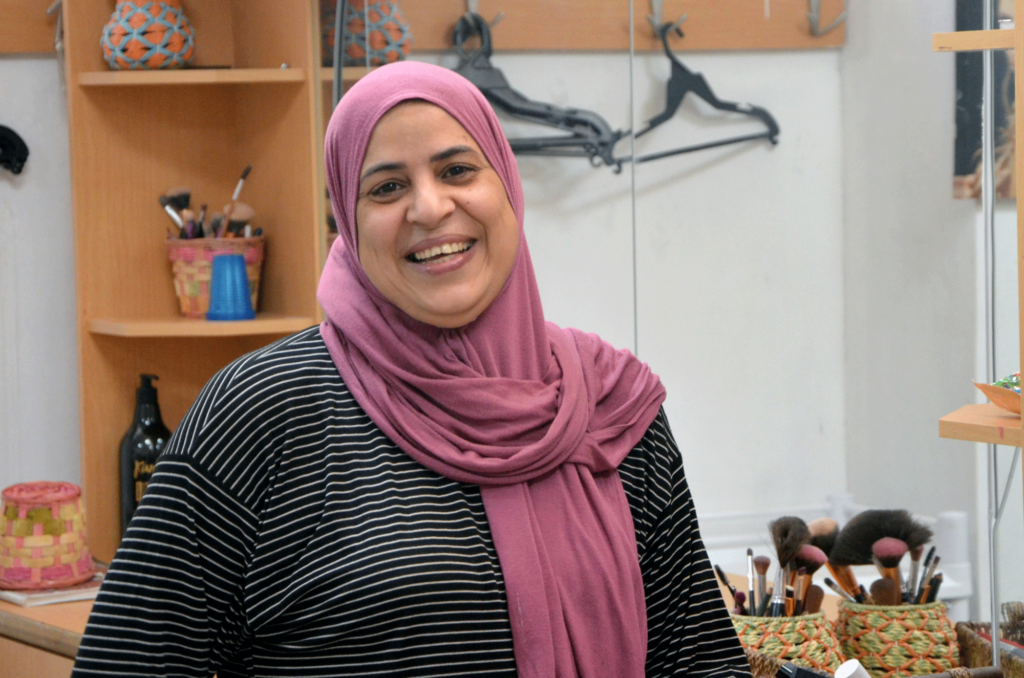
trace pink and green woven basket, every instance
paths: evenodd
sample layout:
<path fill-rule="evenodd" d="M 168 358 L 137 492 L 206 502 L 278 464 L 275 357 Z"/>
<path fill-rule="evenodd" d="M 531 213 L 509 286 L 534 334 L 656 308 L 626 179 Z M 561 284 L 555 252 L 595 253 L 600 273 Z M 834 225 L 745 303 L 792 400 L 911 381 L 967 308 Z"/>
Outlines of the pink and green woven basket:
<path fill-rule="evenodd" d="M 79 487 L 71 483 L 43 481 L 14 485 L 3 490 L 0 501 L 0 589 L 45 589 L 66 587 L 91 579 L 94 573 L 92 559 L 86 544 L 85 516 Z"/>

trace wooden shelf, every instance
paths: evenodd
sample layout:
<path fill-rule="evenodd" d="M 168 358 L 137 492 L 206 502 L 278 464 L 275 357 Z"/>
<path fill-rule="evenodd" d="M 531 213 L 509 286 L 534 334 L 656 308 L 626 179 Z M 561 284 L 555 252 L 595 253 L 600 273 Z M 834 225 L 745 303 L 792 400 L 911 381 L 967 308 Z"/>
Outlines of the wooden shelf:
<path fill-rule="evenodd" d="M 184 317 L 163 320 L 93 319 L 88 321 L 89 331 L 94 334 L 125 337 L 218 337 L 287 334 L 300 331 L 317 323 L 313 317 L 293 316 L 265 313 L 260 313 L 254 321 L 209 321 Z"/>
<path fill-rule="evenodd" d="M 367 75 L 375 68 L 357 67 L 345 67 L 343 70 L 343 81 L 346 83 L 354 83 Z M 333 67 L 326 67 L 321 70 L 321 81 L 325 84 L 333 84 Z"/>
<path fill-rule="evenodd" d="M 132 70 L 124 71 L 92 71 L 80 73 L 78 77 L 78 84 L 84 87 L 107 86 L 216 84 L 275 83 L 304 82 L 307 76 L 305 69 L 291 68 L 259 68 L 219 69 L 190 69 L 159 71 Z"/>
<path fill-rule="evenodd" d="M 1022 439 L 1021 432 L 1021 418 L 990 403 L 964 406 L 939 420 L 939 437 L 985 443 L 1020 447 Z"/>
<path fill-rule="evenodd" d="M 1014 49 L 1015 30 L 977 30 L 933 34 L 933 50 L 939 52 L 958 51 L 976 51 L 994 49 Z"/>

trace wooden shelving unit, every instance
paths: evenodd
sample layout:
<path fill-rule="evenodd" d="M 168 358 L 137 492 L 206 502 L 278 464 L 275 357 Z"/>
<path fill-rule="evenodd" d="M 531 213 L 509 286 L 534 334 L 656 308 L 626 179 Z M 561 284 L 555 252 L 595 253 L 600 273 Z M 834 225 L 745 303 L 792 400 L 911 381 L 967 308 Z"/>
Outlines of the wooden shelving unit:
<path fill-rule="evenodd" d="M 992 444 L 1021 447 L 1021 418 L 1008 413 L 990 404 L 980 405 L 967 405 L 939 420 L 939 433 L 940 437 Z M 933 47 L 934 51 L 977 51 L 989 49 L 1014 49 L 1015 73 L 1015 86 L 1017 91 L 1024 91 L 1024 40 L 1024 0 L 1015 0 L 1015 17 L 1021 25 L 1009 30 L 968 31 L 933 34 Z M 1024 154 L 1016 153 L 1016 190 L 1018 196 L 1024 196 Z M 1024 254 L 1024 211 L 1017 209 L 1018 261 Z M 1024 113 L 1019 106 L 1016 114 L 1015 131 L 1017 139 L 1024 139 Z M 1018 274 L 1018 304 L 1024 299 L 1024 266 L 1020 266 Z M 1022 352 L 1020 365 L 1024 365 L 1024 311 L 1022 309 L 1020 331 Z"/>
<path fill-rule="evenodd" d="M 196 31 L 196 67 L 177 71 L 110 71 L 102 58 L 98 40 L 114 6 L 110 0 L 70 0 L 64 4 L 64 20 L 74 225 L 79 364 L 82 484 L 89 520 L 89 547 L 99 559 L 111 560 L 120 538 L 117 446 L 131 420 L 140 373 L 155 373 L 165 423 L 174 428 L 212 375 L 232 360 L 285 335 L 318 323 L 321 317 L 315 294 L 321 266 L 324 218 L 322 197 L 320 112 L 322 87 L 314 56 L 319 54 L 315 3 L 310 0 L 212 0 L 186 3 L 185 10 Z M 243 167 L 253 164 L 242 199 L 253 206 L 267 238 L 258 317 L 254 320 L 230 323 L 182 319 L 174 292 L 164 239 L 166 218 L 156 198 L 173 186 L 189 186 L 194 204 L 209 203 L 212 212 L 228 201 Z"/>

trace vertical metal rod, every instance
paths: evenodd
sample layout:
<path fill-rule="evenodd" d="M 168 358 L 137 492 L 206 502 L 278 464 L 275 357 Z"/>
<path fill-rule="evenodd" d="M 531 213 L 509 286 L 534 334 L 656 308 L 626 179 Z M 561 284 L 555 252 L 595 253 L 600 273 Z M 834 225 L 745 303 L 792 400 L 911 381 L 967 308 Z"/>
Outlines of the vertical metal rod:
<path fill-rule="evenodd" d="M 640 311 L 637 301 L 638 297 L 637 290 L 637 163 L 630 163 L 630 212 L 632 216 L 633 252 L 633 354 L 640 357 Z M 633 35 L 633 0 L 630 0 L 630 158 L 636 158 L 636 127 L 633 123 L 633 56 L 636 50 Z"/>
<path fill-rule="evenodd" d="M 985 236 L 986 297 L 986 359 L 989 383 L 995 381 L 994 274 L 994 211 L 995 195 L 994 172 L 994 55 L 992 50 L 984 50 L 983 56 L 982 131 L 982 202 Z M 999 484 L 997 462 L 997 449 L 995 445 L 988 445 L 988 552 L 990 564 L 990 605 L 992 644 L 992 666 L 1000 667 L 1000 645 L 995 641 L 999 636 L 999 608 L 997 554 L 996 546 Z M 997 29 L 996 0 L 983 0 L 983 21 L 985 30 Z"/>

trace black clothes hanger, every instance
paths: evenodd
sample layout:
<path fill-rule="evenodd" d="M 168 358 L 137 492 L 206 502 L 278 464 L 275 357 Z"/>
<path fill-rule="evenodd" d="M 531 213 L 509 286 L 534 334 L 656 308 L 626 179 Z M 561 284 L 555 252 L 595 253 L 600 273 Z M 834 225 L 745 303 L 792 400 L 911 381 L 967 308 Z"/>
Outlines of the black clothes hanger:
<path fill-rule="evenodd" d="M 466 13 L 457 22 L 454 33 L 454 42 L 460 61 L 454 70 L 478 87 L 493 106 L 518 119 L 554 127 L 570 133 L 566 135 L 516 138 L 509 141 L 513 151 L 518 154 L 576 157 L 588 157 L 594 166 L 609 165 L 620 171 L 622 161 L 613 157 L 613 146 L 629 132 L 614 129 L 598 114 L 587 110 L 563 108 L 550 104 L 532 101 L 511 87 L 502 72 L 489 62 L 492 51 L 490 31 L 486 21 L 477 13 Z M 475 35 L 480 37 L 481 47 L 468 53 L 464 47 L 467 40 Z"/>
<path fill-rule="evenodd" d="M 26 144 L 20 136 L 10 128 L 0 125 L 0 166 L 18 175 L 22 170 L 29 155 L 29 150 Z"/>
<path fill-rule="evenodd" d="M 768 139 L 773 145 L 778 143 L 779 126 L 769 112 L 763 108 L 749 104 L 742 104 L 723 101 L 717 98 L 702 75 L 691 71 L 683 65 L 670 48 L 668 42 L 669 33 L 675 31 L 681 38 L 683 34 L 676 23 L 663 23 L 659 31 L 664 50 L 671 62 L 671 73 L 667 88 L 666 106 L 663 112 L 648 121 L 646 127 L 634 136 L 639 137 L 651 131 L 671 118 L 676 112 L 687 94 L 691 92 L 718 110 L 734 112 L 753 117 L 761 121 L 767 128 L 765 132 L 738 136 L 641 156 L 636 159 L 637 163 L 645 162 L 675 155 L 759 139 Z M 623 163 L 630 158 L 622 158 Z"/>

